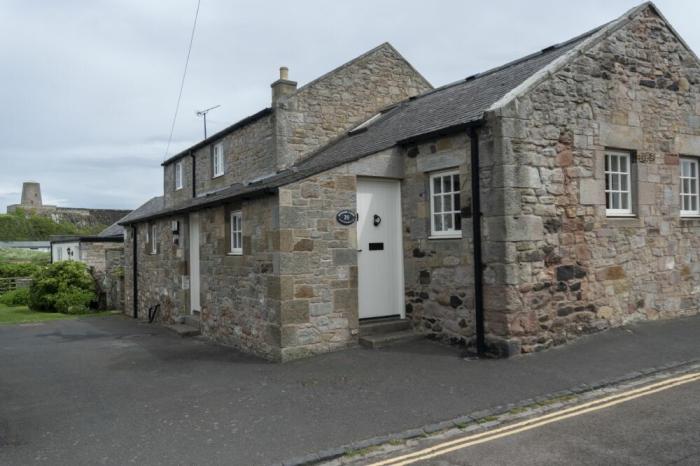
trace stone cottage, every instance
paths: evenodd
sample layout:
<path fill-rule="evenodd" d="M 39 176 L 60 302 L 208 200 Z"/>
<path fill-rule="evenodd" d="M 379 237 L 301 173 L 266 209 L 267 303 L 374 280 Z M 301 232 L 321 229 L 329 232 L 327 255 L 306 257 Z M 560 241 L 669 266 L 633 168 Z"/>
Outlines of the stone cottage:
<path fill-rule="evenodd" d="M 503 356 L 539 350 L 633 320 L 667 318 L 696 313 L 700 299 L 700 61 L 653 4 L 647 2 L 595 30 L 494 69 L 435 89 L 391 46 L 382 45 L 302 87 L 289 80 L 286 68 L 272 85 L 272 105 L 164 161 L 164 195 L 158 205 L 126 218 L 126 313 L 144 319 L 150 306 L 161 304 L 160 320 L 170 324 L 185 316 L 209 338 L 275 360 L 287 360 L 364 343 L 374 345 L 418 334 Z"/>

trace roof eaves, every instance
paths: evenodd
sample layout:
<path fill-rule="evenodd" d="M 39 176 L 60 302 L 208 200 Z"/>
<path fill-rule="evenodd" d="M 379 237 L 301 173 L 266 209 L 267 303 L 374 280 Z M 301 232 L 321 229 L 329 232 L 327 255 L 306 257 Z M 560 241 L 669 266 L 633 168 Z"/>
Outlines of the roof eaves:
<path fill-rule="evenodd" d="M 423 141 L 464 131 L 470 128 L 481 126 L 483 123 L 482 114 L 477 118 L 464 123 L 462 123 L 432 131 L 418 134 L 398 141 L 397 140 L 395 145 L 401 145 L 401 146 L 413 144 Z"/>
<path fill-rule="evenodd" d="M 140 223 L 151 220 L 183 214 L 227 203 L 239 199 L 251 199 L 277 193 L 277 187 L 270 187 L 266 186 L 258 189 L 233 194 L 226 196 L 216 197 L 211 199 L 206 202 L 197 202 L 187 206 L 163 209 L 159 211 L 139 217 L 128 219 L 121 224 L 125 226 Z M 198 198 L 194 200 L 207 199 L 205 198 Z"/>

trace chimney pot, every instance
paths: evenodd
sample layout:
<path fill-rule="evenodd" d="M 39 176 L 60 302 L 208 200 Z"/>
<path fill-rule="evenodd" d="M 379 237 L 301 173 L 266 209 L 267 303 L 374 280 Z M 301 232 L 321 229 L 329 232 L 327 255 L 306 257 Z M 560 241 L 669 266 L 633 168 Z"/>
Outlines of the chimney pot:
<path fill-rule="evenodd" d="M 288 79 L 288 75 L 289 71 L 287 67 L 280 67 L 279 72 L 279 79 L 271 84 L 272 90 L 272 107 L 278 107 L 280 100 L 294 93 L 297 87 L 297 83 Z"/>

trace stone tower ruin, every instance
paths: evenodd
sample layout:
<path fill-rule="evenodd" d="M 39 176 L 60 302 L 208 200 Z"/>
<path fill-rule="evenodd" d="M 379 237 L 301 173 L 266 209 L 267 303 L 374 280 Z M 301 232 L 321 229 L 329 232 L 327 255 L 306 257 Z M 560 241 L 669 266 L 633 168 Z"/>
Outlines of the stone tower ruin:
<path fill-rule="evenodd" d="M 61 207 L 54 205 L 49 205 L 43 204 L 40 183 L 35 181 L 27 181 L 23 183 L 21 201 L 19 204 L 8 205 L 6 209 L 7 213 L 13 213 L 19 210 L 42 216 L 49 217 L 55 222 L 67 222 L 72 223 L 81 228 L 93 227 L 101 229 L 112 224 L 123 217 L 130 212 L 130 210 L 120 209 L 103 209 L 67 207 Z"/>
<path fill-rule="evenodd" d="M 20 206 L 26 207 L 35 208 L 43 206 L 41 193 L 40 183 L 33 181 L 28 181 L 23 183 L 21 202 Z"/>

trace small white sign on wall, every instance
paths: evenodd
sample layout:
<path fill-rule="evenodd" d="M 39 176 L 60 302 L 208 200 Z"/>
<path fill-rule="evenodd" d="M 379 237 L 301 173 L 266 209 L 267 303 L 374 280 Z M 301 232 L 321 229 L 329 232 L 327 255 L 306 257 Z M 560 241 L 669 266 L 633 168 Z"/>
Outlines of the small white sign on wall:
<path fill-rule="evenodd" d="M 187 275 L 183 275 L 182 277 L 181 275 L 182 283 L 182 289 L 185 290 L 189 290 L 190 286 L 190 277 Z"/>

